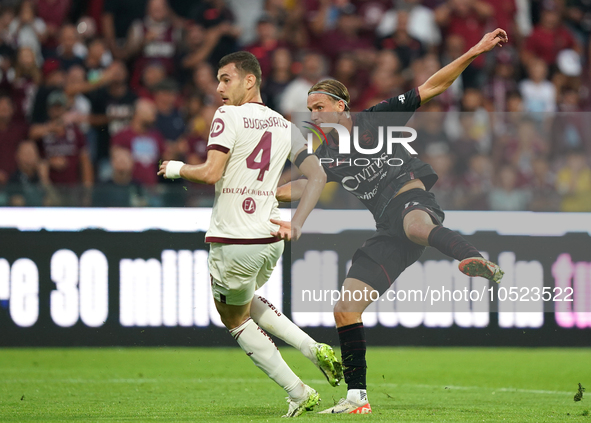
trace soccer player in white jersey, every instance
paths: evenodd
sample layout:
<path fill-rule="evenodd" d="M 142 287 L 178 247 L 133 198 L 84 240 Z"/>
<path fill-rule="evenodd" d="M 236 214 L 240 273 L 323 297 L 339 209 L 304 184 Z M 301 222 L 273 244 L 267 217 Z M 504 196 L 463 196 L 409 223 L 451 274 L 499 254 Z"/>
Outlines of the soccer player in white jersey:
<path fill-rule="evenodd" d="M 315 205 L 326 182 L 326 176 L 317 157 L 307 154 L 302 134 L 280 115 L 262 104 L 260 95 L 261 73 L 260 66 L 254 55 L 246 52 L 237 52 L 223 57 L 219 64 L 217 89 L 225 105 L 218 109 L 213 119 L 208 145 L 208 155 L 205 163 L 191 166 L 178 161 L 166 161 L 161 164 L 158 174 L 170 179 L 181 177 L 193 182 L 215 184 L 216 190 L 210 227 L 206 235 L 206 242 L 210 243 L 209 267 L 215 304 L 222 321 L 241 347 L 260 369 L 288 392 L 289 409 L 285 417 L 294 417 L 314 407 L 319 401 L 318 393 L 299 379 L 285 362 L 265 330 L 297 348 L 323 372 L 333 387 L 342 379 L 342 368 L 329 345 L 317 343 L 267 301 L 255 293 L 269 278 L 284 249 L 284 240 L 299 238 L 303 223 Z M 288 158 L 306 175 L 308 182 L 291 223 L 291 231 L 283 229 L 274 223 L 280 220 L 276 191 L 285 163 Z"/>

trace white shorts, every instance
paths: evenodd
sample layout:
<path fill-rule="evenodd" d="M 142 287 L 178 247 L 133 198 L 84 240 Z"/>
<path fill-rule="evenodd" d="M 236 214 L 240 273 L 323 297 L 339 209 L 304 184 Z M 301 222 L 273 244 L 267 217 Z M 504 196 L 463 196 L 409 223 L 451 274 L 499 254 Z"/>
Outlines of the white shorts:
<path fill-rule="evenodd" d="M 284 250 L 284 241 L 267 244 L 233 244 L 211 243 L 208 261 L 211 277 L 212 291 L 215 299 L 220 302 L 236 306 L 248 304 L 254 296 L 254 292 L 268 281 L 276 264 Z"/>

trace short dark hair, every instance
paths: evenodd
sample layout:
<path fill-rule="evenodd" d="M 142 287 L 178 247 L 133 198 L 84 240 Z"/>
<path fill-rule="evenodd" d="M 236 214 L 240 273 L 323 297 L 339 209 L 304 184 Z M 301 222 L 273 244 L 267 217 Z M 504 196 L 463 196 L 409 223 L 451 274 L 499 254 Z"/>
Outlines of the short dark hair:
<path fill-rule="evenodd" d="M 260 87 L 262 82 L 262 74 L 260 65 L 256 57 L 252 53 L 244 51 L 241 51 L 232 53 L 225 56 L 219 61 L 218 68 L 219 69 L 227 65 L 234 63 L 238 71 L 243 75 L 251 74 L 255 76 L 257 87 Z"/>

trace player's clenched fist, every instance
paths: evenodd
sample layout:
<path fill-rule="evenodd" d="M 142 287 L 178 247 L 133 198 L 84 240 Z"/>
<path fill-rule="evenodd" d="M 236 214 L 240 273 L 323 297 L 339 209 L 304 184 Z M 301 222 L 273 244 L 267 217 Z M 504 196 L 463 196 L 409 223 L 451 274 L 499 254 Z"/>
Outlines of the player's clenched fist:
<path fill-rule="evenodd" d="M 167 179 L 176 179 L 180 178 L 180 171 L 184 164 L 184 163 L 180 161 L 171 160 L 169 161 L 165 161 L 161 163 L 157 175 L 162 176 Z"/>
<path fill-rule="evenodd" d="M 502 47 L 503 44 L 508 42 L 508 37 L 506 32 L 502 28 L 498 28 L 484 35 L 480 42 L 475 46 L 478 54 L 480 54 L 491 51 L 496 46 Z"/>

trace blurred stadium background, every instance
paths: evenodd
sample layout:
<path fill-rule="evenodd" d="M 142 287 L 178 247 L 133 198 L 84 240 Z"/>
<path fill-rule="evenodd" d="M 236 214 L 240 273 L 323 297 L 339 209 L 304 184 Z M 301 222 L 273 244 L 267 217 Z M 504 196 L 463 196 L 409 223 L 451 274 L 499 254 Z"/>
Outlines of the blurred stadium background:
<path fill-rule="evenodd" d="M 208 132 L 215 110 L 222 104 L 216 92 L 217 61 L 230 52 L 247 49 L 259 59 L 263 72 L 263 100 L 286 117 L 305 110 L 305 93 L 315 82 L 332 76 L 349 87 L 354 112 L 417 86 L 480 40 L 484 33 L 499 26 L 508 31 L 510 43 L 475 61 L 447 92 L 419 109 L 414 119 L 419 135 L 413 146 L 441 177 L 433 190 L 448 216 L 448 226 L 461 232 L 507 271 L 503 287 L 574 288 L 573 303 L 539 302 L 525 313 L 517 300 L 494 301 L 487 310 L 473 310 L 468 302 L 457 302 L 443 314 L 405 313 L 391 302 L 366 316 L 369 345 L 570 347 L 591 347 L 591 74 L 590 58 L 591 4 L 584 0 L 138 0 L 0 0 L 0 347 L 90 346 L 234 346 L 212 304 L 207 277 L 207 247 L 203 240 L 213 201 L 213 187 L 156 178 L 158 160 L 173 158 L 197 165 L 205 159 Z M 149 419 L 151 410 L 173 421 L 183 420 L 156 406 L 137 415 L 115 405 L 93 410 L 95 389 L 102 377 L 92 365 L 112 368 L 98 396 L 115 404 L 119 393 L 141 401 L 138 380 L 151 374 L 149 386 L 173 404 L 186 399 L 177 390 L 181 383 L 203 393 L 198 409 L 211 419 L 239 421 L 242 415 L 276 416 L 277 398 L 260 413 L 249 407 L 272 388 L 264 384 L 230 406 L 230 415 L 215 414 L 202 382 L 229 392 L 237 389 L 223 370 L 237 351 L 198 352 L 212 369 L 204 380 L 188 379 L 184 368 L 168 368 L 167 393 L 159 387 L 159 360 L 174 361 L 176 353 L 145 349 L 147 356 L 122 359 L 90 350 L 39 350 L 0 349 L 0 373 L 7 382 L 1 387 L 0 414 L 20 422 L 26 416 L 44 421 L 71 417 L 97 419 L 107 416 Z M 400 357 L 414 375 L 393 373 L 391 389 L 407 406 L 377 404 L 410 420 L 435 421 L 431 414 L 413 414 L 426 400 L 423 390 L 455 381 L 460 395 L 451 402 L 435 394 L 434 405 L 448 421 L 475 421 L 481 414 L 502 409 L 499 420 L 542 421 L 555 413 L 557 422 L 576 412 L 562 405 L 591 374 L 576 364 L 589 362 L 589 351 L 566 349 L 531 355 L 534 350 L 489 350 L 468 363 L 466 350 L 457 350 L 461 361 L 441 357 L 441 350 L 381 350 Z M 362 204 L 339 188 L 327 187 L 318 207 L 328 209 L 323 221 L 313 220 L 297 251 L 288 249 L 263 294 L 316 338 L 338 345 L 331 309 L 320 307 L 300 314 L 291 295 L 313 282 L 324 289 L 338 288 L 353 252 L 372 230 L 358 214 Z M 459 290 L 479 283 L 459 277 L 451 260 L 430 250 L 398 282 L 398 286 L 423 286 L 442 280 Z M 55 403 L 46 414 L 15 395 L 40 389 L 46 402 L 54 395 L 68 395 L 78 385 L 85 404 L 75 409 Z M 520 408 L 503 408 L 512 399 L 467 393 L 468 388 L 501 387 L 529 405 L 527 419 Z M 468 377 L 492 361 L 505 372 L 480 373 L 480 380 Z M 450 371 L 437 373 L 424 371 L 424 363 L 434 361 Z M 155 109 L 134 110 L 138 98 L 152 101 Z M 344 229 L 329 225 L 344 218 L 356 223 Z M 465 397 L 488 404 L 482 408 L 465 404 Z M 370 347 L 368 357 L 375 370 L 380 366 Z M 45 384 L 54 377 L 58 381 L 52 394 Z M 377 385 L 383 381 L 376 372 L 369 381 Z"/>

